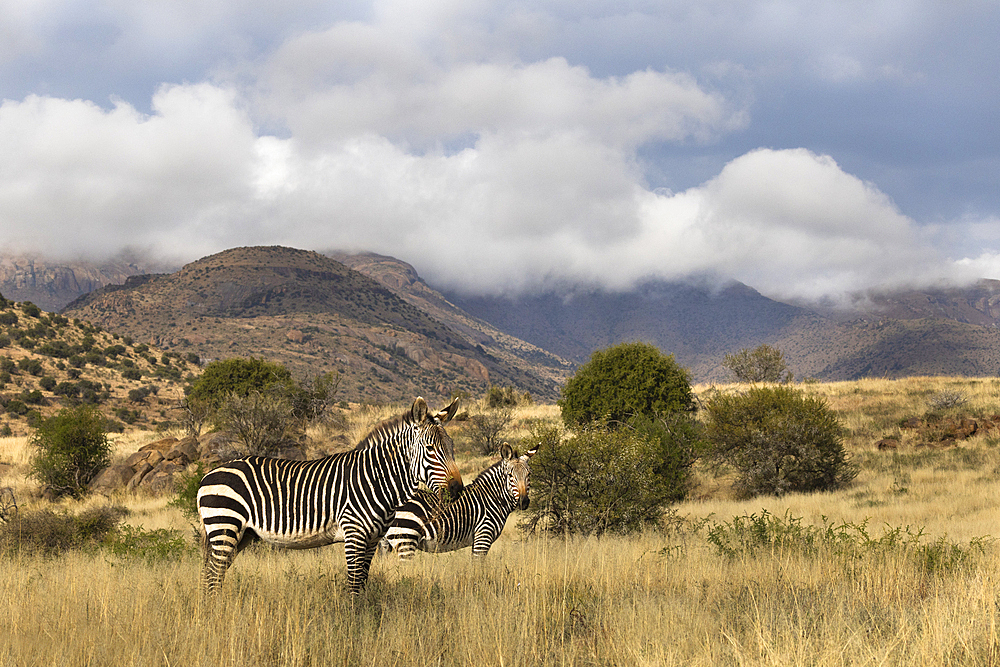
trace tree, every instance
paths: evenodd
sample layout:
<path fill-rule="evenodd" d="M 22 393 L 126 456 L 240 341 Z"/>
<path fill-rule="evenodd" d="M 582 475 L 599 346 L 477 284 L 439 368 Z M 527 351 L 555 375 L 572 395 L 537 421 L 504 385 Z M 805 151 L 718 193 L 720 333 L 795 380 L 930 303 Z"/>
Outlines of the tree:
<path fill-rule="evenodd" d="M 836 416 L 822 398 L 806 396 L 802 391 L 786 386 L 754 387 L 740 394 L 718 394 L 710 399 L 706 407 L 706 436 L 713 448 L 716 457 L 734 466 L 739 474 L 734 486 L 740 496 L 749 497 L 764 494 L 778 495 L 798 491 L 803 492 L 834 489 L 849 483 L 857 475 L 857 468 L 848 459 L 842 440 L 843 429 Z"/>
<path fill-rule="evenodd" d="M 481 454 L 491 455 L 497 452 L 502 444 L 506 439 L 504 435 L 514 418 L 514 409 L 509 406 L 489 408 L 478 414 L 470 416 L 467 423 L 466 430 L 474 450 Z"/>
<path fill-rule="evenodd" d="M 688 490 L 690 469 L 694 459 L 695 430 L 690 415 L 680 413 L 669 419 L 637 418 L 636 422 L 614 429 L 607 429 L 597 422 L 581 428 L 571 437 L 565 438 L 557 427 L 537 426 L 521 445 L 522 449 L 538 449 L 531 463 L 532 474 L 530 515 L 523 527 L 530 530 L 539 529 L 556 534 L 599 535 L 606 532 L 625 534 L 658 524 L 668 503 L 682 499 Z"/>
<path fill-rule="evenodd" d="M 791 382 L 792 374 L 786 370 L 786 365 L 781 350 L 763 343 L 752 350 L 743 349 L 734 354 L 725 354 L 722 366 L 734 374 L 738 381 L 750 383 L 767 382 Z"/>
<path fill-rule="evenodd" d="M 92 406 L 83 405 L 73 409 L 64 409 L 54 416 L 41 420 L 30 441 L 34 450 L 29 467 L 29 474 L 48 488 L 57 496 L 81 497 L 85 492 L 87 486 L 110 461 L 111 448 L 107 436 L 108 425 L 105 417 Z"/>
<path fill-rule="evenodd" d="M 212 362 L 206 366 L 201 376 L 193 383 L 190 395 L 191 399 L 203 401 L 213 409 L 218 409 L 231 393 L 245 398 L 253 391 L 266 392 L 275 387 L 286 389 L 294 384 L 291 375 L 283 365 L 251 357 L 247 359 L 241 358 L 233 358 Z"/>
<path fill-rule="evenodd" d="M 695 407 L 687 371 L 680 367 L 671 355 L 664 355 L 653 345 L 636 342 L 616 345 L 594 353 L 588 362 L 581 366 L 563 388 L 562 397 L 557 403 L 561 407 L 563 420 L 568 427 L 581 426 L 601 420 L 613 427 L 639 415 L 653 418 L 680 412 L 692 411 Z"/>

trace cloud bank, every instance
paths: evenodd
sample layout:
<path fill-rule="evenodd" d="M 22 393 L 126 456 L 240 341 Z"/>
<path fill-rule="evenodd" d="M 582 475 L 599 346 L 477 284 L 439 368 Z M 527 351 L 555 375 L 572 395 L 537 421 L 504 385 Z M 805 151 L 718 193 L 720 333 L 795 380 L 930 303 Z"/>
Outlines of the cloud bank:
<path fill-rule="evenodd" d="M 371 250 L 407 260 L 434 285 L 494 295 L 578 282 L 624 289 L 641 280 L 709 274 L 735 278 L 773 297 L 815 299 L 875 287 L 910 286 L 1000 276 L 1000 235 L 995 216 L 974 214 L 932 225 L 904 214 L 888 194 L 820 149 L 749 147 L 719 162 L 701 178 L 673 192 L 657 185 L 653 153 L 710 147 L 732 135 L 753 136 L 754 95 L 721 84 L 719 78 L 778 78 L 783 67 L 807 69 L 823 81 L 919 81 L 918 73 L 865 52 L 830 49 L 821 57 L 758 60 L 752 76 L 727 59 L 699 68 L 625 65 L 623 73 L 603 73 L 569 55 L 551 55 L 532 45 L 554 37 L 572 55 L 573 31 L 601 42 L 608 33 L 645 34 L 620 13 L 560 21 L 554 11 L 514 4 L 504 14 L 488 3 L 432 3 L 419 7 L 390 1 L 314 30 L 291 27 L 268 47 L 255 47 L 251 36 L 280 32 L 258 17 L 239 39 L 222 40 L 214 66 L 199 82 L 159 84 L 146 104 L 115 97 L 107 107 L 83 98 L 33 93 L 0 102 L 0 250 L 100 259 L 132 248 L 180 263 L 238 245 L 280 244 L 303 248 Z M 808 39 L 790 43 L 784 23 L 814 25 L 790 3 L 781 16 L 767 16 L 748 2 L 749 24 L 783 33 L 790 52 L 806 51 Z M 13 23 L 30 21 L 25 11 L 0 20 L 0 33 L 19 37 L 0 53 L 0 63 L 17 61 L 33 50 L 31 33 Z M 241 5 L 234 1 L 187 33 L 196 44 L 212 42 Z M 126 35 L 114 48 L 125 49 L 156 26 L 143 12 L 129 10 L 115 27 Z M 688 25 L 708 21 L 707 32 L 749 37 L 733 16 L 710 21 L 691 7 Z M 298 3 L 295 14 L 315 21 L 320 3 Z"/>

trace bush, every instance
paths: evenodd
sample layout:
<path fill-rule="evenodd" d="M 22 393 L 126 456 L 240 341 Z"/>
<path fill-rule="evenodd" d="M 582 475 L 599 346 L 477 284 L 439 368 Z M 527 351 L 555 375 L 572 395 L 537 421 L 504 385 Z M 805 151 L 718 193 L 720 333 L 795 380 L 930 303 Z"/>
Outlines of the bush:
<path fill-rule="evenodd" d="M 626 534 L 659 524 L 668 503 L 682 499 L 687 493 L 690 469 L 694 459 L 694 425 L 688 415 L 677 415 L 670 421 L 648 420 L 611 431 L 596 424 L 582 429 L 573 437 L 565 439 L 556 427 L 536 426 L 529 438 L 521 442 L 521 449 L 537 448 L 538 452 L 531 460 L 532 482 L 530 515 L 523 527 L 530 530 L 538 529 L 557 534 L 577 533 L 587 535 L 599 535 L 605 532 Z"/>
<path fill-rule="evenodd" d="M 127 513 L 126 508 L 119 506 L 101 506 L 87 509 L 75 516 L 47 509 L 23 510 L 18 512 L 6 524 L 0 524 L 0 552 L 7 555 L 20 554 L 56 555 L 72 549 L 96 547 L 115 529 Z"/>
<path fill-rule="evenodd" d="M 676 363 L 672 355 L 664 355 L 654 346 L 643 343 L 624 343 L 594 353 L 588 362 L 581 366 L 564 387 L 559 404 L 564 422 L 570 427 L 603 421 L 613 426 L 625 423 L 635 416 L 655 417 L 694 410 L 694 401 L 687 372 Z"/>
<path fill-rule="evenodd" d="M 253 390 L 247 397 L 233 393 L 224 401 L 217 414 L 217 426 L 233 434 L 239 444 L 238 452 L 241 456 L 256 455 L 272 455 L 281 447 L 293 440 L 301 423 L 293 416 L 290 402 L 285 396 L 273 393 L 267 394 Z"/>
<path fill-rule="evenodd" d="M 733 488 L 744 498 L 763 494 L 778 495 L 789 492 L 837 489 L 854 479 L 858 470 L 848 459 L 842 440 L 843 429 L 835 415 L 821 398 L 806 396 L 802 391 L 786 386 L 754 387 L 741 394 L 717 394 L 707 403 L 706 434 L 718 458 L 733 465 L 739 474 Z"/>
<path fill-rule="evenodd" d="M 64 409 L 54 416 L 41 420 L 30 441 L 34 451 L 29 468 L 31 475 L 58 496 L 78 497 L 84 494 L 89 483 L 110 461 L 110 445 L 107 438 L 107 425 L 105 417 L 91 406 L 82 406 L 72 409 Z"/>
<path fill-rule="evenodd" d="M 722 366 L 731 371 L 740 382 L 754 383 L 761 382 L 791 382 L 793 378 L 792 374 L 786 370 L 786 364 L 781 351 L 766 344 L 762 344 L 753 350 L 743 349 L 735 354 L 725 354 Z"/>
<path fill-rule="evenodd" d="M 203 401 L 216 410 L 229 396 L 234 394 L 240 397 L 247 397 L 252 391 L 265 392 L 276 386 L 285 389 L 293 384 L 290 372 L 282 365 L 255 358 L 231 358 L 210 363 L 205 368 L 202 374 L 193 384 L 189 396 L 194 399 Z"/>
<path fill-rule="evenodd" d="M 197 495 L 202 479 L 207 472 L 203 463 L 198 462 L 191 472 L 181 472 L 175 475 L 174 487 L 175 497 L 168 502 L 168 506 L 178 509 L 184 517 L 193 522 L 198 522 Z"/>
<path fill-rule="evenodd" d="M 497 452 L 505 439 L 504 435 L 513 420 L 514 415 L 512 407 L 497 407 L 469 417 L 466 429 L 473 449 L 480 454 L 491 455 Z"/>
<path fill-rule="evenodd" d="M 491 385 L 485 396 L 485 403 L 488 408 L 495 408 L 516 407 L 522 404 L 530 405 L 532 401 L 530 393 L 519 394 L 515 388 L 511 386 L 499 387 L 501 386 Z"/>

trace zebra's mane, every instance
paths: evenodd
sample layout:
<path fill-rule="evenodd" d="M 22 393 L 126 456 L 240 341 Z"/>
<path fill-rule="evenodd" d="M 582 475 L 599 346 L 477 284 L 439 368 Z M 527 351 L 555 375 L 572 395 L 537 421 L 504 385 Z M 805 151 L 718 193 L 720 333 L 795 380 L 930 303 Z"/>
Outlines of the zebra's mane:
<path fill-rule="evenodd" d="M 504 460 L 502 459 L 495 462 L 486 468 L 479 472 L 473 480 L 466 485 L 467 487 L 474 485 L 478 482 L 480 482 L 482 478 L 489 473 L 500 467 Z"/>
<path fill-rule="evenodd" d="M 356 451 L 367 449 L 372 447 L 379 443 L 384 441 L 385 436 L 390 436 L 394 433 L 399 430 L 404 422 L 409 422 L 409 412 L 384 420 L 372 428 L 370 432 L 358 442 L 354 449 Z"/>

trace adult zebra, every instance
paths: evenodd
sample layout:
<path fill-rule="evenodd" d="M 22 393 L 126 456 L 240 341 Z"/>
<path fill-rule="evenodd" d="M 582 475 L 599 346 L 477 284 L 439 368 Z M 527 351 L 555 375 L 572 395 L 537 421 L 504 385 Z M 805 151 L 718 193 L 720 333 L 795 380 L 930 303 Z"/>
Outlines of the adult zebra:
<path fill-rule="evenodd" d="M 417 549 L 434 553 L 452 551 L 472 545 L 472 556 L 484 557 L 502 532 L 509 514 L 515 509 L 527 509 L 529 502 L 528 492 L 530 472 L 528 468 L 528 460 L 537 452 L 537 448 L 519 456 L 506 441 L 500 448 L 500 460 L 485 470 L 466 486 L 462 496 L 455 502 L 445 505 L 433 494 L 419 490 L 411 500 L 397 510 L 381 543 L 384 551 L 396 550 L 401 560 L 410 560 Z"/>
<path fill-rule="evenodd" d="M 256 538 L 285 548 L 306 549 L 344 541 L 349 589 L 352 595 L 359 593 L 367 581 L 371 560 L 394 510 L 411 497 L 421 482 L 440 493 L 446 486 L 452 497 L 460 496 L 464 485 L 454 460 L 454 444 L 443 427 L 457 412 L 457 399 L 436 414 L 429 413 L 426 402 L 419 396 L 406 413 L 380 423 L 351 451 L 308 461 L 295 461 L 261 457 L 249 457 L 235 460 L 206 474 L 198 491 L 198 508 L 201 519 L 204 562 L 203 579 L 207 592 L 216 592 L 237 553 Z"/>

